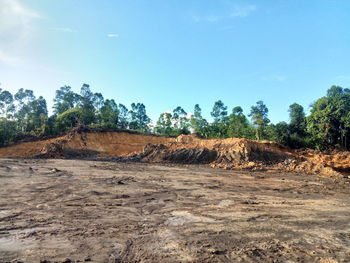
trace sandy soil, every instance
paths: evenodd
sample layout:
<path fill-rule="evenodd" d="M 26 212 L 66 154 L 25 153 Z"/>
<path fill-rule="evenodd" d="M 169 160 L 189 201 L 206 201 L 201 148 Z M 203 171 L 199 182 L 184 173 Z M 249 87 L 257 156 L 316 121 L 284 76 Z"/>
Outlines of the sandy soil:
<path fill-rule="evenodd" d="M 0 159 L 0 262 L 216 262 L 350 262 L 350 183 L 346 180 L 292 173 L 228 171 L 193 165 L 185 166 L 69 160 Z"/>

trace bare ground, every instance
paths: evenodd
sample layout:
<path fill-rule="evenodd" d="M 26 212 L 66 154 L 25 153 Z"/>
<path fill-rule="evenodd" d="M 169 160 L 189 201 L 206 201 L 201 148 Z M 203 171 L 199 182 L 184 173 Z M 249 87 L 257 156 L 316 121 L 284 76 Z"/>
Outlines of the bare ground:
<path fill-rule="evenodd" d="M 348 180 L 292 173 L 227 171 L 194 165 L 186 166 L 177 166 L 136 163 L 121 163 L 73 160 L 50 160 L 0 159 L 0 262 L 219 262 L 350 262 L 350 185 Z"/>

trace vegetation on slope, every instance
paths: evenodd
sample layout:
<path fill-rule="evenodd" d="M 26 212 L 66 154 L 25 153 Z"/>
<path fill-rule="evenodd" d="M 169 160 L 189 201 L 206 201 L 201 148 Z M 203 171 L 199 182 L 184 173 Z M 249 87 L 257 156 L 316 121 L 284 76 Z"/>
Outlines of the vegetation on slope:
<path fill-rule="evenodd" d="M 232 137 L 274 141 L 292 148 L 315 148 L 323 150 L 336 147 L 349 150 L 350 146 L 350 90 L 337 86 L 332 86 L 325 96 L 315 101 L 311 106 L 310 115 L 306 116 L 303 107 L 296 103 L 290 105 L 289 112 L 290 122 L 271 123 L 268 117 L 269 110 L 262 100 L 251 107 L 250 113 L 246 116 L 240 106 L 234 107 L 230 112 L 221 100 L 215 102 L 211 112 L 212 122 L 207 121 L 202 115 L 201 107 L 197 103 L 191 116 L 180 106 L 169 112 L 161 113 L 156 123 L 152 126 L 151 119 L 147 116 L 145 104 L 141 103 L 132 103 L 129 109 L 124 105 L 112 99 L 105 99 L 101 93 L 93 93 L 88 85 L 84 83 L 79 94 L 72 91 L 71 87 L 67 86 L 62 87 L 56 91 L 53 108 L 53 114 L 49 117 L 46 101 L 42 96 L 36 97 L 33 91 L 21 89 L 14 95 L 7 91 L 0 89 L 0 146 L 5 146 L 29 136 L 56 136 L 80 125 L 85 125 L 96 128 L 131 130 L 170 136 L 175 136 L 183 134 L 195 133 L 205 138 L 225 138 Z"/>

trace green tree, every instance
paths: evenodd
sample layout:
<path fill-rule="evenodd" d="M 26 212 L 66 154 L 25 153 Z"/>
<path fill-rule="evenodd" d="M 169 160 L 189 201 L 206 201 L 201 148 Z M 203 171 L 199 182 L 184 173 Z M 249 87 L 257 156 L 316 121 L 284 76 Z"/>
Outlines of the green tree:
<path fill-rule="evenodd" d="M 338 86 L 332 86 L 327 92 L 327 96 L 318 99 L 311 107 L 311 113 L 307 118 L 307 126 L 308 132 L 312 135 L 312 139 L 318 149 L 323 149 L 338 145 L 346 149 L 350 149 L 348 144 L 350 133 L 350 91 L 349 89 L 344 89 Z"/>
<path fill-rule="evenodd" d="M 15 101 L 15 111 L 14 116 L 17 121 L 18 128 L 19 132 L 27 132 L 29 127 L 28 124 L 28 117 L 31 111 L 31 105 L 35 99 L 35 97 L 33 91 L 27 89 L 25 90 L 22 88 L 18 90 L 18 92 L 14 95 Z"/>
<path fill-rule="evenodd" d="M 38 99 L 34 99 L 34 100 L 30 102 L 29 107 L 30 105 L 30 110 L 28 116 L 28 125 L 29 125 L 28 129 L 32 131 L 43 133 L 43 127 L 48 118 L 48 113 L 46 101 L 41 95 Z"/>
<path fill-rule="evenodd" d="M 16 122 L 12 120 L 15 109 L 14 100 L 13 95 L 9 92 L 5 90 L 0 89 L 0 115 L 1 113 L 0 122 L 0 146 L 3 146 L 13 142 L 16 136 Z"/>
<path fill-rule="evenodd" d="M 174 134 L 174 130 L 172 126 L 172 121 L 173 117 L 171 113 L 166 112 L 161 114 L 158 120 L 156 125 L 155 130 L 158 134 L 169 136 L 175 135 Z"/>
<path fill-rule="evenodd" d="M 70 109 L 74 109 L 76 106 L 79 100 L 79 95 L 75 93 L 72 91 L 70 86 L 64 86 L 57 90 L 56 89 L 55 95 L 53 109 L 54 114 L 58 115 Z"/>
<path fill-rule="evenodd" d="M 305 136 L 306 134 L 306 118 L 304 110 L 304 108 L 300 105 L 296 103 L 295 103 L 289 106 L 289 113 L 290 123 L 289 125 L 290 133 L 295 134 L 299 136 Z"/>
<path fill-rule="evenodd" d="M 63 132 L 65 132 L 77 126 L 80 122 L 82 113 L 82 109 L 78 108 L 73 108 L 75 109 L 70 109 L 58 115 L 55 121 L 54 127 L 55 129 L 58 133 Z"/>
<path fill-rule="evenodd" d="M 147 115 L 146 112 L 146 108 L 144 104 L 142 103 L 136 103 L 138 104 L 132 103 L 130 112 L 131 120 L 129 124 L 129 128 L 134 130 L 147 131 L 148 131 L 148 124 L 149 124 L 151 120 L 150 119 Z"/>
<path fill-rule="evenodd" d="M 79 106 L 81 109 L 81 120 L 82 124 L 87 125 L 94 123 L 96 119 L 94 103 L 95 98 L 94 93 L 91 92 L 90 87 L 88 84 L 83 84 L 83 85 L 80 92 L 79 101 Z"/>
<path fill-rule="evenodd" d="M 259 140 L 263 139 L 265 134 L 265 130 L 270 121 L 268 118 L 268 109 L 264 103 L 262 102 L 264 101 L 258 101 L 255 106 L 252 106 L 251 109 L 250 114 L 247 116 L 251 117 L 254 127 L 255 125 L 256 133 L 256 139 Z"/>
<path fill-rule="evenodd" d="M 209 126 L 210 131 L 209 136 L 215 138 L 222 138 L 227 137 L 227 126 L 229 118 L 228 119 L 227 112 L 227 108 L 221 100 L 219 100 L 215 102 L 212 110 L 211 115 L 214 119 L 214 122 Z"/>
<path fill-rule="evenodd" d="M 267 131 L 269 139 L 270 140 L 274 141 L 286 146 L 290 145 L 290 140 L 289 125 L 285 122 L 280 122 L 275 125 L 272 124 L 268 125 Z"/>
<path fill-rule="evenodd" d="M 190 125 L 189 120 L 187 117 L 187 113 L 186 112 L 182 107 L 179 106 L 173 110 L 173 114 L 172 116 L 174 128 L 177 132 L 179 134 L 188 134 L 190 133 L 189 129 Z"/>
<path fill-rule="evenodd" d="M 125 105 L 121 104 L 118 105 L 119 114 L 118 123 L 118 127 L 122 129 L 127 129 L 129 126 L 129 122 L 130 116 L 129 111 Z"/>
<path fill-rule="evenodd" d="M 15 139 L 17 135 L 16 122 L 12 120 L 9 120 L 3 117 L 1 117 L 0 120 L 0 146 L 5 146 L 15 141 Z"/>
<path fill-rule="evenodd" d="M 102 124 L 107 125 L 111 127 L 117 127 L 118 121 L 119 111 L 118 106 L 113 99 L 110 100 L 108 99 L 104 101 L 104 105 L 100 108 L 100 116 Z"/>
<path fill-rule="evenodd" d="M 227 108 L 221 100 L 219 100 L 215 102 L 212 110 L 211 115 L 214 119 L 214 122 L 223 122 L 227 117 Z"/>
<path fill-rule="evenodd" d="M 190 120 L 191 126 L 194 132 L 204 137 L 208 137 L 209 135 L 208 124 L 207 120 L 202 117 L 202 111 L 198 103 L 194 107 L 194 112 Z"/>
<path fill-rule="evenodd" d="M 11 119 L 15 110 L 14 99 L 12 94 L 8 91 L 0 89 L 0 113 L 2 117 L 9 119 Z"/>
<path fill-rule="evenodd" d="M 248 121 L 246 117 L 243 113 L 243 109 L 239 106 L 233 108 L 232 113 L 229 117 L 228 127 L 227 132 L 228 137 L 247 138 L 252 139 L 254 135 L 253 132 L 252 128 Z"/>

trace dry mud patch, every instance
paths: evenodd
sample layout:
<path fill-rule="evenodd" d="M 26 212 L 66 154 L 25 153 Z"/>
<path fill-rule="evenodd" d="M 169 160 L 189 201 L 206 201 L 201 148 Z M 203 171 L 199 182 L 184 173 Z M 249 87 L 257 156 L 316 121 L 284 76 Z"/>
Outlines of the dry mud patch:
<path fill-rule="evenodd" d="M 292 173 L 227 171 L 195 165 L 184 166 L 71 160 L 0 159 L 0 262 L 216 262 L 350 262 L 350 185 L 346 180 Z"/>

